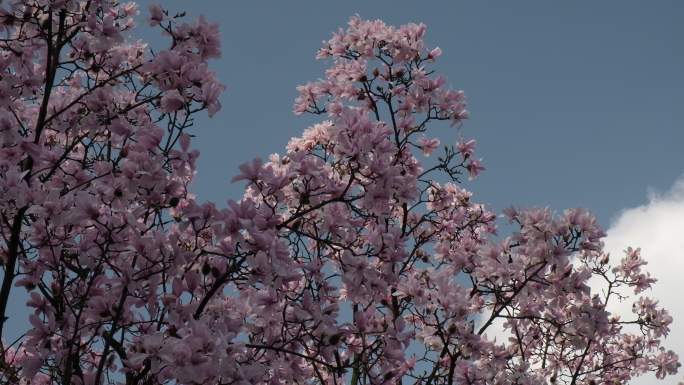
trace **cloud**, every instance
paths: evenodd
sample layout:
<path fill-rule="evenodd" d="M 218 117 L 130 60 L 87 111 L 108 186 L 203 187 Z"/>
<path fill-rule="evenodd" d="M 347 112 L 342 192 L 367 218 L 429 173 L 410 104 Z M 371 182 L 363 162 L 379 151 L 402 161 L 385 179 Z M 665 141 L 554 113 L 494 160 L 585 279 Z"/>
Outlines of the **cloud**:
<path fill-rule="evenodd" d="M 608 229 L 604 247 L 611 255 L 611 260 L 615 263 L 623 256 L 623 252 L 628 246 L 641 248 L 643 257 L 648 263 L 647 270 L 659 281 L 645 295 L 659 300 L 660 304 L 668 310 L 674 319 L 671 328 L 671 332 L 664 345 L 678 353 L 680 360 L 684 360 L 684 190 L 684 176 L 679 178 L 670 190 L 662 194 L 653 192 L 649 193 L 648 202 L 643 205 L 622 211 Z M 644 376 L 633 381 L 632 385 L 673 385 L 682 380 L 684 368 L 680 368 L 680 373 L 663 381 L 656 381 L 655 376 Z M 621 314 L 631 315 L 630 301 L 613 309 Z"/>

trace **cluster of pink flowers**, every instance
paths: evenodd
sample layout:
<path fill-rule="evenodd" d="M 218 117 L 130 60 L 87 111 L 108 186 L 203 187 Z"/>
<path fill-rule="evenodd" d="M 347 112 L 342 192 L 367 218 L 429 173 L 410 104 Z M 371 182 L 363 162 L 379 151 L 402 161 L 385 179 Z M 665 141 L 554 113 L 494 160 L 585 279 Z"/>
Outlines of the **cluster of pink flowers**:
<path fill-rule="evenodd" d="M 0 332 L 5 328 L 8 296 L 19 286 L 29 291 L 30 327 L 16 342 L 1 338 L 0 383 L 28 385 L 179 384 L 458 384 L 621 383 L 650 370 L 660 377 L 677 372 L 678 356 L 660 346 L 673 319 L 654 300 L 643 297 L 636 300 L 633 319 L 621 319 L 606 311 L 608 303 L 626 295 L 623 288 L 640 293 L 653 283 L 637 251 L 630 249 L 620 265 L 612 269 L 602 248 L 603 233 L 589 212 L 574 209 L 557 216 L 546 209 L 506 211 L 518 230 L 501 241 L 494 241 L 496 215 L 477 202 L 461 184 L 462 176 L 475 177 L 483 170 L 472 139 L 445 146 L 435 162 L 424 164 L 422 155 L 436 154 L 441 143 L 428 132 L 437 121 L 459 124 L 468 117 L 463 93 L 445 88 L 445 80 L 428 68 L 442 53 L 424 46 L 425 25 L 411 24 L 397 28 L 355 17 L 323 46 L 317 57 L 333 59 L 325 79 L 299 87 L 294 112 L 325 115 L 325 119 L 290 141 L 284 154 L 244 164 L 234 179 L 247 185 L 244 197 L 224 208 L 198 203 L 188 191 L 199 153 L 192 149 L 189 131 L 196 112 L 216 113 L 222 88 L 206 62 L 219 55 L 218 28 L 202 19 L 190 25 L 157 6 L 150 7 L 149 23 L 170 36 L 170 48 L 149 54 L 144 44 L 128 42 L 123 33 L 134 27 L 135 5 L 112 1 L 26 0 L 3 5 L 0 21 L 9 38 L 0 41 L 3 76 L 0 82 L 0 255 L 4 271 L 0 297 Z M 502 325 L 508 339 L 489 337 L 496 325 Z M 591 277 L 603 278 L 605 290 L 589 287 Z"/>

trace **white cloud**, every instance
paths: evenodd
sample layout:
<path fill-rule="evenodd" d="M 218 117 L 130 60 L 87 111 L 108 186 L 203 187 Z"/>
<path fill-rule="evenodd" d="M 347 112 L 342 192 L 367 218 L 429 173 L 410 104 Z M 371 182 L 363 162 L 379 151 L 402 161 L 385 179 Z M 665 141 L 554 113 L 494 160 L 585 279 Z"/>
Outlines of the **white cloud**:
<path fill-rule="evenodd" d="M 642 257 L 648 262 L 647 269 L 658 281 L 646 295 L 659 300 L 660 304 L 668 310 L 674 319 L 671 328 L 671 332 L 665 344 L 666 348 L 674 350 L 684 361 L 684 192 L 684 177 L 681 177 L 668 192 L 663 194 L 649 193 L 648 204 L 624 210 L 613 222 L 607 231 L 605 242 L 606 249 L 611 255 L 611 262 L 616 263 L 624 255 L 622 251 L 629 246 L 642 248 Z M 654 376 L 644 376 L 633 381 L 632 385 L 673 385 L 681 381 L 684 373 L 684 366 L 678 375 L 670 377 L 663 381 L 656 381 Z M 630 315 L 631 311 L 627 303 L 616 309 L 619 313 Z"/>

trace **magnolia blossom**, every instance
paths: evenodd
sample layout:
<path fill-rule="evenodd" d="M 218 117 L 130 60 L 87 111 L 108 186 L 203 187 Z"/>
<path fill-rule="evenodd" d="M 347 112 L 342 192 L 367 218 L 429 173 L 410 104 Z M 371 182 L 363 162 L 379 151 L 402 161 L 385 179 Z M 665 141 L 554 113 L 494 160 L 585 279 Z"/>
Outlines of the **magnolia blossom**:
<path fill-rule="evenodd" d="M 418 140 L 419 144 L 419 145 L 425 156 L 429 156 L 431 154 L 439 147 L 440 143 L 439 139 L 435 138 L 422 138 Z"/>
<path fill-rule="evenodd" d="M 106 0 L 23 1 L 0 5 L 0 67 L 0 255 L 3 270 L 0 303 L 0 383 L 25 385 L 278 384 L 616 384 L 648 371 L 662 377 L 678 372 L 678 357 L 663 346 L 673 318 L 653 298 L 633 298 L 633 318 L 621 319 L 605 310 L 611 301 L 623 300 L 655 283 L 637 249 L 629 249 L 618 266 L 611 266 L 602 248 L 603 232 L 590 212 L 576 208 L 557 214 L 543 208 L 505 210 L 516 229 L 509 237 L 496 238 L 496 214 L 475 200 L 463 184 L 463 176 L 476 177 L 483 169 L 472 139 L 445 148 L 428 163 L 419 153 L 437 153 L 434 123 L 441 121 L 460 127 L 468 115 L 464 93 L 446 88 L 447 81 L 430 68 L 442 50 L 425 48 L 425 24 L 391 25 L 354 16 L 324 44 L 317 56 L 332 63 L 322 79 L 299 87 L 294 112 L 322 115 L 322 120 L 291 140 L 283 153 L 245 163 L 233 180 L 247 185 L 243 196 L 221 208 L 212 203 L 199 203 L 189 191 L 199 152 L 191 147 L 192 120 L 198 112 L 217 113 L 222 88 L 208 62 L 220 55 L 217 26 L 201 18 L 191 24 L 158 6 L 151 7 L 148 23 L 161 29 L 171 42 L 150 52 L 145 44 L 128 40 L 137 6 Z M 19 340 L 7 339 L 8 298 L 27 290 L 30 314 Z M 599 292 L 587 285 L 594 276 L 606 283 Z M 489 337 L 496 324 L 504 327 L 505 338 Z"/>

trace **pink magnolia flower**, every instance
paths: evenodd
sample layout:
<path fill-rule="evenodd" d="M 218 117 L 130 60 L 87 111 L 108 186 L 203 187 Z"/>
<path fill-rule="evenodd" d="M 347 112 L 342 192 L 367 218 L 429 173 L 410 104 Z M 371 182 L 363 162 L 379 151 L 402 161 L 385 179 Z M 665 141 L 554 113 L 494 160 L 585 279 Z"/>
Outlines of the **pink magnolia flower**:
<path fill-rule="evenodd" d="M 162 111 L 167 112 L 173 112 L 182 109 L 186 104 L 185 99 L 176 89 L 171 91 L 167 92 L 162 96 L 161 101 L 161 107 Z"/>
<path fill-rule="evenodd" d="M 467 158 L 473 155 L 476 146 L 476 142 L 473 138 L 469 140 L 465 141 L 459 141 L 457 144 L 457 148 L 464 158 Z"/>
<path fill-rule="evenodd" d="M 246 163 L 240 166 L 240 174 L 232 178 L 232 182 L 243 180 L 254 181 L 258 179 L 262 170 L 262 161 L 260 158 L 256 158 L 250 163 Z"/>
<path fill-rule="evenodd" d="M 440 143 L 439 139 L 435 138 L 428 138 L 422 137 L 424 138 L 419 139 L 419 145 L 425 156 L 429 156 L 430 155 L 439 147 Z"/>
<path fill-rule="evenodd" d="M 468 171 L 469 175 L 470 178 L 473 179 L 479 175 L 486 168 L 482 165 L 481 160 L 475 159 L 471 159 L 467 166 L 466 167 Z"/>
<path fill-rule="evenodd" d="M 428 53 L 428 58 L 433 60 L 437 58 L 442 55 L 442 50 L 438 47 L 436 47 Z"/>

